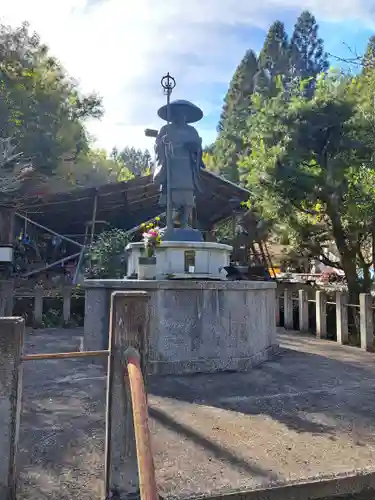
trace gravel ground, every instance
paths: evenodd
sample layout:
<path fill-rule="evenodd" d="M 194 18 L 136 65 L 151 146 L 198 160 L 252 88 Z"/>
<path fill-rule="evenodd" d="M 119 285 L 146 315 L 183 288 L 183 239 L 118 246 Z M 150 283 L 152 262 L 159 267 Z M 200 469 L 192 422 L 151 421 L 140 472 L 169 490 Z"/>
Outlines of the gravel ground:
<path fill-rule="evenodd" d="M 154 378 L 150 380 L 150 423 L 159 491 L 163 497 L 180 498 L 227 493 L 232 490 L 246 490 L 350 474 L 355 470 L 375 472 L 375 440 L 374 435 L 375 395 L 373 389 L 375 382 L 375 356 L 306 337 L 282 335 L 283 350 L 282 355 L 247 374 L 228 374 Z M 105 397 L 106 372 L 102 366 L 90 364 L 86 359 L 26 362 L 24 369 L 23 405 L 18 463 L 19 477 L 18 500 L 102 500 L 103 489 Z M 78 349 L 81 330 L 44 330 L 28 334 L 27 352 L 60 352 Z M 375 492 L 343 499 L 374 500 Z"/>
<path fill-rule="evenodd" d="M 24 367 L 24 381 L 20 436 L 20 447 L 17 459 L 20 474 L 18 492 L 18 498 L 28 500 L 60 499 L 73 500 L 99 500 L 102 494 L 104 462 L 105 373 L 102 367 L 90 364 L 87 359 L 28 361 Z M 46 330 L 35 332 L 27 337 L 27 352 L 58 352 L 78 350 L 80 330 Z"/>

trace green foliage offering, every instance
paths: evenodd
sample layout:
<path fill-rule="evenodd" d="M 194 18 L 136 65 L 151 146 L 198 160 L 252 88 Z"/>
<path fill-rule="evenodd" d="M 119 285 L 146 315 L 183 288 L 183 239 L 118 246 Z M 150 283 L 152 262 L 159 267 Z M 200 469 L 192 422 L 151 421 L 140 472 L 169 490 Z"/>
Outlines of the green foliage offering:
<path fill-rule="evenodd" d="M 126 275 L 125 262 L 125 246 L 129 243 L 130 239 L 124 230 L 115 229 L 101 233 L 88 250 L 85 256 L 85 276 L 90 279 L 118 278 L 122 278 Z"/>
<path fill-rule="evenodd" d="M 160 217 L 156 217 L 155 222 L 151 222 L 147 224 L 143 223 L 140 227 L 144 230 L 143 235 L 144 250 L 148 257 L 152 257 L 155 255 L 156 247 L 160 246 L 161 240 L 161 229 L 159 225 L 160 221 Z"/>

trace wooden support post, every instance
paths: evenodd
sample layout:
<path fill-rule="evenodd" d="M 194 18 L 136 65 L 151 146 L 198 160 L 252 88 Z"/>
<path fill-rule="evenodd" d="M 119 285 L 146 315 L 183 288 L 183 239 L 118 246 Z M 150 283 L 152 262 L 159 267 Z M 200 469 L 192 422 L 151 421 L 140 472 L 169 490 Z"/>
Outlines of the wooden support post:
<path fill-rule="evenodd" d="M 284 327 L 287 329 L 293 329 L 294 327 L 293 314 L 293 307 L 292 294 L 290 289 L 286 288 L 285 287 L 284 294 Z"/>
<path fill-rule="evenodd" d="M 70 322 L 71 316 L 71 304 L 72 288 L 70 287 L 64 287 L 63 292 L 63 320 L 64 324 L 68 324 Z"/>
<path fill-rule="evenodd" d="M 303 332 L 307 332 L 309 328 L 309 319 L 308 314 L 309 316 L 308 305 L 308 298 L 307 293 L 305 290 L 301 289 L 302 290 L 299 290 L 298 300 L 299 306 L 299 330 Z"/>
<path fill-rule="evenodd" d="M 18 442 L 22 383 L 22 362 L 24 335 L 25 326 L 23 318 L 13 317 L 15 318 L 0 318 L 0 434 L 1 455 L 0 466 L 0 499 L 16 500 L 16 476 L 15 465 Z"/>
<path fill-rule="evenodd" d="M 323 339 L 327 338 L 327 323 L 326 296 L 324 292 L 320 291 L 316 291 L 316 337 Z"/>
<path fill-rule="evenodd" d="M 44 291 L 43 287 L 37 286 L 34 291 L 35 295 L 34 296 L 34 314 L 33 323 L 35 327 L 37 327 L 41 326 L 43 317 L 43 299 Z"/>
<path fill-rule="evenodd" d="M 15 210 L 14 207 L 1 205 L 0 208 L 0 245 L 13 245 L 14 233 Z"/>
<path fill-rule="evenodd" d="M 0 316 L 4 316 L 11 317 L 13 312 L 14 298 L 14 280 L 10 279 L 5 279 L 0 281 Z M 1 245 L 1 238 L 0 240 L 0 247 Z"/>
<path fill-rule="evenodd" d="M 8 280 L 3 282 L 2 287 L 6 295 L 5 306 L 5 316 L 9 317 L 13 316 L 14 300 L 14 280 Z"/>
<path fill-rule="evenodd" d="M 109 378 L 107 396 L 106 455 L 106 490 L 120 499 L 139 492 L 139 483 L 132 409 L 129 383 L 124 380 L 124 373 L 123 354 L 128 347 L 134 347 L 140 352 L 142 371 L 146 376 L 149 315 L 149 296 L 146 292 L 130 291 L 128 292 L 114 292 L 111 297 L 110 332 L 110 342 L 111 354 L 108 368 Z"/>
<path fill-rule="evenodd" d="M 360 331 L 361 349 L 368 351 L 373 351 L 374 329 L 373 313 L 372 304 L 372 298 L 371 294 L 365 293 L 361 293 L 359 297 L 360 303 Z"/>
<path fill-rule="evenodd" d="M 348 299 L 346 292 L 336 292 L 336 322 L 337 338 L 337 342 L 342 345 L 348 343 L 348 311 L 347 307 Z"/>

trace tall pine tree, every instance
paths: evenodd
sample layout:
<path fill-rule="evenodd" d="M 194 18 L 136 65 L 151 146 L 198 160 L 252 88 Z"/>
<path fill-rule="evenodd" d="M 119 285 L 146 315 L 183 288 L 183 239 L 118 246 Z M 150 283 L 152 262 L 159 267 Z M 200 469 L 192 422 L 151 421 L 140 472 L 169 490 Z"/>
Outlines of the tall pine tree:
<path fill-rule="evenodd" d="M 308 78 L 314 79 L 318 73 L 327 71 L 329 67 L 328 57 L 324 49 L 324 42 L 318 35 L 318 25 L 314 16 L 308 11 L 304 11 L 298 18 L 291 38 L 290 49 L 290 64 L 292 69 L 293 75 L 303 79 Z"/>
<path fill-rule="evenodd" d="M 218 127 L 218 132 L 222 131 L 225 123 L 230 115 L 234 107 L 245 98 L 246 100 L 253 91 L 254 82 L 253 81 L 255 75 L 258 70 L 258 63 L 256 54 L 252 50 L 248 50 L 236 70 L 229 85 L 229 88 L 224 100 L 223 108 L 220 117 Z"/>
<path fill-rule="evenodd" d="M 230 84 L 224 103 L 219 123 L 218 130 L 219 134 L 215 146 L 215 161 L 221 175 L 234 182 L 239 182 L 239 177 L 237 165 L 238 156 L 242 151 L 242 134 L 246 127 L 246 123 L 249 113 L 251 97 L 254 91 L 255 76 L 258 71 L 258 63 L 256 54 L 252 50 L 248 50 L 236 70 Z"/>
<path fill-rule="evenodd" d="M 244 151 L 242 138 L 246 130 L 246 124 L 251 112 L 251 97 L 254 92 L 260 93 L 264 99 L 277 95 L 280 87 L 280 80 L 284 87 L 288 87 L 294 77 L 305 78 L 312 78 L 311 85 L 306 89 L 307 93 L 313 90 L 315 75 L 328 69 L 327 55 L 324 51 L 323 41 L 318 37 L 318 26 L 314 17 L 311 13 L 305 11 L 298 17 L 290 43 L 283 23 L 279 21 L 274 22 L 270 27 L 258 59 L 253 51 L 248 51 L 238 67 L 231 81 L 224 103 L 218 126 L 219 134 L 215 144 L 215 162 L 221 174 L 233 182 L 239 182 L 238 158 Z"/>
<path fill-rule="evenodd" d="M 289 50 L 288 39 L 284 24 L 280 21 L 276 21 L 271 26 L 269 30 L 263 47 L 259 56 L 259 65 L 263 70 L 267 70 L 271 81 L 275 79 L 278 76 L 283 76 L 288 73 L 289 65 Z"/>
<path fill-rule="evenodd" d="M 367 45 L 366 51 L 362 60 L 362 64 L 363 72 L 365 75 L 374 74 L 375 72 L 375 35 L 374 35 L 372 36 L 371 36 Z"/>

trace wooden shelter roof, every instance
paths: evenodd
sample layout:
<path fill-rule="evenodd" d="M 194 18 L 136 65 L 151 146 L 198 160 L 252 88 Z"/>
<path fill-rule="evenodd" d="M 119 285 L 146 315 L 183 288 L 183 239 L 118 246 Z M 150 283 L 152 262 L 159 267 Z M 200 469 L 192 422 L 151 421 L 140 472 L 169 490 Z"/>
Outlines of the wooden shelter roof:
<path fill-rule="evenodd" d="M 127 182 L 105 185 L 98 188 L 76 188 L 69 192 L 51 195 L 30 197 L 24 201 L 22 213 L 31 219 L 61 234 L 84 234 L 86 223 L 92 220 L 94 200 L 97 199 L 96 221 L 105 221 L 114 227 L 130 230 L 143 222 L 151 219 L 161 213 L 161 208 L 158 203 L 158 190 L 152 181 L 152 175 L 133 179 Z M 202 170 L 202 177 L 203 192 L 197 196 L 196 213 L 201 227 L 210 228 L 217 222 L 230 216 L 232 211 L 230 199 L 238 199 L 238 205 L 249 198 L 248 191 L 208 171 Z"/>

